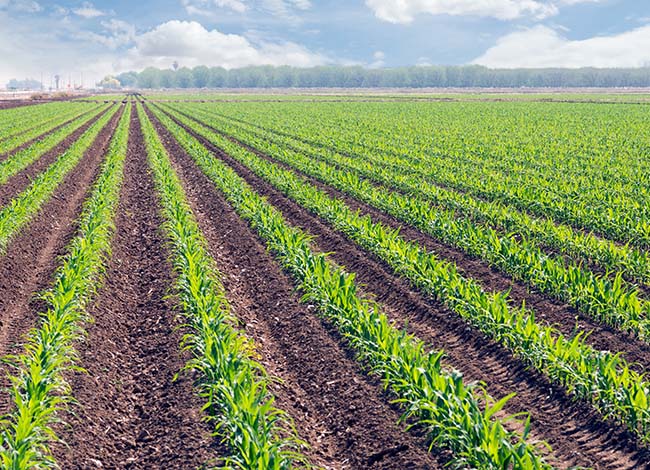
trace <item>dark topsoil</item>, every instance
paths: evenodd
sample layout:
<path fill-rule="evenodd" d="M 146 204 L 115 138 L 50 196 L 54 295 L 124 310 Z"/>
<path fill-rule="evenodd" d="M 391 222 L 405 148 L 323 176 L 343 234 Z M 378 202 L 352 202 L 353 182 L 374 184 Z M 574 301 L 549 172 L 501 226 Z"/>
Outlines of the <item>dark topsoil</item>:
<path fill-rule="evenodd" d="M 201 421 L 202 400 L 194 394 L 192 378 L 182 373 L 177 381 L 173 379 L 189 358 L 180 353 L 181 330 L 171 300 L 166 297 L 172 286 L 172 271 L 160 226 L 159 206 L 152 178 L 148 168 L 144 143 L 135 109 L 131 123 L 124 183 L 119 204 L 113 249 L 103 286 L 90 312 L 95 322 L 88 326 L 88 338 L 79 347 L 81 365 L 87 372 L 70 377 L 74 397 L 80 402 L 65 419 L 70 424 L 60 434 L 69 446 L 58 445 L 55 449 L 56 460 L 64 469 L 194 469 L 213 462 L 224 453 L 211 436 L 209 426 Z"/>
<path fill-rule="evenodd" d="M 296 424 L 300 436 L 312 446 L 306 452 L 313 462 L 330 469 L 439 469 L 446 458 L 427 452 L 426 441 L 415 433 L 406 433 L 398 423 L 399 412 L 388 404 L 390 398 L 383 393 L 379 382 L 363 374 L 352 353 L 341 345 L 341 340 L 334 331 L 319 321 L 312 306 L 301 304 L 299 295 L 293 291 L 291 282 L 266 250 L 264 245 L 168 133 L 154 118 L 154 123 L 171 155 L 184 184 L 193 208 L 221 272 L 228 299 L 249 337 L 253 338 L 261 356 L 261 361 L 272 376 L 282 379 L 272 387 L 279 407 L 289 412 Z"/>
<path fill-rule="evenodd" d="M 637 450 L 634 438 L 622 428 L 612 423 L 604 422 L 587 404 L 574 402 L 559 388 L 553 386 L 541 375 L 529 370 L 500 346 L 488 340 L 460 320 L 456 314 L 412 289 L 407 283 L 393 275 L 389 267 L 364 251 L 304 209 L 291 201 L 242 165 L 203 139 L 197 137 L 217 156 L 230 165 L 258 191 L 283 212 L 287 220 L 317 236 L 316 242 L 321 250 L 334 253 L 333 259 L 358 274 L 358 280 L 367 292 L 383 304 L 388 314 L 401 324 L 408 319 L 409 330 L 437 349 L 444 349 L 450 365 L 462 371 L 468 380 L 480 380 L 487 383 L 488 391 L 497 399 L 513 391 L 518 393 L 506 406 L 507 413 L 526 411 L 531 413 L 533 437 L 543 439 L 552 445 L 554 452 L 554 464 L 560 467 L 583 465 L 601 469 L 641 468 L 649 460 L 647 451 Z M 442 258 L 450 257 L 464 271 L 479 279 L 489 290 L 507 281 L 502 275 L 437 243 Z M 402 234 L 430 247 L 436 242 L 416 231 L 403 227 Z M 366 212 L 366 207 L 328 188 L 352 207 Z M 369 208 L 368 212 L 385 222 L 395 224 L 390 218 Z M 566 307 L 560 306 L 542 314 L 550 315 Z M 522 292 L 528 291 L 512 282 Z"/>

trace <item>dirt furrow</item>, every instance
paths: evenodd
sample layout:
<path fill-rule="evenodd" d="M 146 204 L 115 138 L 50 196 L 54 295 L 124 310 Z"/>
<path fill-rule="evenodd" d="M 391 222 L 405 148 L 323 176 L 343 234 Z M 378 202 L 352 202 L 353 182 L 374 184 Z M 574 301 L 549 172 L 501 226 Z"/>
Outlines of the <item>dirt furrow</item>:
<path fill-rule="evenodd" d="M 620 426 L 602 421 L 589 405 L 574 402 L 563 390 L 550 384 L 542 375 L 529 370 L 500 346 L 488 340 L 466 324 L 454 313 L 410 288 L 407 283 L 393 275 L 390 268 L 364 251 L 304 209 L 290 200 L 238 162 L 202 139 L 198 137 L 214 154 L 231 166 L 261 194 L 282 211 L 287 220 L 317 236 L 316 242 L 321 250 L 333 253 L 333 259 L 358 275 L 357 279 L 367 292 L 383 304 L 390 316 L 401 324 L 408 319 L 409 330 L 436 348 L 445 350 L 449 364 L 463 372 L 468 380 L 480 380 L 488 384 L 488 390 L 497 399 L 511 392 L 518 392 L 505 409 L 510 413 L 530 411 L 534 435 L 543 438 L 552 445 L 560 467 L 583 465 L 601 469 L 643 468 L 650 456 L 646 450 L 637 449 L 634 438 Z"/>
<path fill-rule="evenodd" d="M 119 111 L 100 133 L 94 143 L 86 152 L 80 163 L 66 178 L 50 201 L 45 204 L 40 214 L 9 244 L 6 254 L 0 256 L 0 356 L 18 352 L 26 333 L 36 322 L 38 313 L 45 305 L 34 296 L 44 290 L 50 285 L 54 273 L 59 264 L 58 260 L 77 230 L 76 220 L 81 213 L 83 202 L 89 193 L 89 188 L 99 173 L 100 165 L 121 114 Z M 4 389 L 8 384 L 6 378 L 7 366 L 3 363 L 0 367 L 0 411 L 6 411 L 7 403 L 7 395 Z"/>
<path fill-rule="evenodd" d="M 61 142 L 49 151 L 45 153 L 27 167 L 7 180 L 4 184 L 0 185 L 0 208 L 8 204 L 13 198 L 27 187 L 31 183 L 33 179 L 55 161 L 63 153 L 95 122 L 109 110 L 106 110 L 93 117 L 88 121 L 69 135 Z"/>
<path fill-rule="evenodd" d="M 393 228 L 399 228 L 402 236 L 406 239 L 417 243 L 441 258 L 454 262 L 460 273 L 466 277 L 476 279 L 487 291 L 508 291 L 514 304 L 519 305 L 524 303 L 535 311 L 538 319 L 555 326 L 565 335 L 572 336 L 577 331 L 589 332 L 588 342 L 597 349 L 621 352 L 626 359 L 633 363 L 633 368 L 640 372 L 647 372 L 650 365 L 650 344 L 641 341 L 632 335 L 603 324 L 563 302 L 550 298 L 537 290 L 513 279 L 506 274 L 491 267 L 484 261 L 438 241 L 432 237 L 401 221 L 328 185 L 324 184 L 252 147 L 244 144 L 232 136 L 226 136 L 234 142 L 240 144 L 260 157 L 293 171 L 308 179 L 311 184 L 326 192 L 332 197 L 342 200 L 353 209 L 369 215 L 375 220 Z"/>
<path fill-rule="evenodd" d="M 63 127 L 69 124 L 74 120 L 84 116 L 95 110 L 97 108 L 93 108 L 92 110 L 85 111 L 75 116 L 39 135 L 23 143 L 17 147 L 3 154 L 0 154 L 0 162 L 12 156 L 22 150 L 28 147 L 34 143 L 57 131 Z M 12 138 L 17 136 L 28 132 L 33 129 L 29 128 L 10 136 L 7 138 Z"/>
<path fill-rule="evenodd" d="M 160 226 L 159 204 L 147 161 L 146 150 L 135 110 L 131 122 L 124 184 L 118 210 L 113 248 L 104 284 L 90 313 L 95 322 L 87 327 L 88 337 L 78 348 L 81 360 L 80 364 L 87 372 L 70 377 L 74 397 L 79 401 L 66 421 L 70 424 L 60 433 L 68 446 L 56 445 L 55 455 L 62 469 L 104 468 L 135 469 L 194 469 L 213 462 L 224 452 L 210 435 L 210 427 L 201 421 L 201 399 L 194 394 L 192 377 L 184 373 L 175 381 L 174 375 L 181 370 L 187 359 L 180 351 L 181 332 L 172 300 L 166 298 L 172 286 L 172 271 Z"/>
<path fill-rule="evenodd" d="M 248 335 L 254 339 L 266 368 L 274 376 L 280 377 L 282 382 L 272 385 L 278 405 L 289 412 L 294 419 L 301 437 L 309 442 L 311 449 L 307 451 L 313 461 L 330 469 L 405 469 L 412 468 L 425 469 L 442 468 L 440 462 L 428 451 L 423 438 L 404 432 L 397 423 L 400 413 L 387 404 L 390 398 L 385 396 L 378 382 L 367 377 L 353 359 L 353 354 L 340 346 L 340 339 L 334 331 L 321 324 L 311 306 L 299 304 L 300 296 L 294 292 L 290 281 L 266 250 L 264 245 L 229 205 L 220 193 L 154 118 L 154 123 L 170 152 L 211 250 L 224 276 L 223 280 L 230 303 Z"/>

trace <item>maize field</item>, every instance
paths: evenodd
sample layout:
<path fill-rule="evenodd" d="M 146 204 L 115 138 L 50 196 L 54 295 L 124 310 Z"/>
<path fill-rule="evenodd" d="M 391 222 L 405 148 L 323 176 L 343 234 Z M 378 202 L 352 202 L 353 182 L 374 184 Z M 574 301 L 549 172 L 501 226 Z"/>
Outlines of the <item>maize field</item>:
<path fill-rule="evenodd" d="M 0 468 L 7 469 L 403 469 L 650 469 L 650 132 L 646 98 L 629 95 L 507 95 L 494 100 L 489 94 L 427 95 L 220 94 L 208 93 L 100 95 L 0 110 Z"/>

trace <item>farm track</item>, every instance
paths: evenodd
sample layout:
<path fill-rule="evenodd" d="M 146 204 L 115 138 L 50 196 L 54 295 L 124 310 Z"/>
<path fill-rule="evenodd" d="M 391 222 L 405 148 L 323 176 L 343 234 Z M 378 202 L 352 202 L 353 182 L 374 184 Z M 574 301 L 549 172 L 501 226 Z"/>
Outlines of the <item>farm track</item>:
<path fill-rule="evenodd" d="M 61 142 L 49 151 L 45 153 L 24 169 L 7 180 L 4 184 L 0 185 L 0 207 L 4 207 L 19 193 L 29 186 L 34 178 L 49 166 L 56 161 L 58 157 L 62 154 L 94 123 L 110 110 L 110 108 L 96 115 L 69 135 Z"/>
<path fill-rule="evenodd" d="M 9 244 L 6 254 L 0 256 L 0 356 L 18 352 L 25 335 L 38 319 L 38 314 L 46 305 L 34 296 L 43 291 L 50 285 L 54 273 L 58 266 L 58 260 L 65 252 L 77 229 L 77 219 L 81 212 L 83 203 L 90 192 L 92 183 L 97 177 L 112 135 L 123 111 L 118 111 L 102 130 L 77 167 L 69 173 L 51 200 L 45 204 L 42 211 L 20 235 Z M 0 412 L 6 412 L 8 405 L 5 389 L 8 384 L 6 374 L 8 367 L 3 363 L 0 368 Z"/>
<path fill-rule="evenodd" d="M 71 123 L 72 121 L 90 113 L 97 108 L 94 108 L 79 114 L 73 117 L 60 124 L 37 136 L 27 141 L 15 148 L 3 154 L 0 154 L 0 162 L 12 156 L 22 150 L 28 147 L 34 143 L 42 139 L 48 135 L 53 133 L 57 131 L 63 127 Z M 22 131 L 8 137 L 11 138 L 21 135 L 28 132 L 33 129 L 26 129 Z"/>
<path fill-rule="evenodd" d="M 302 172 L 240 141 L 234 137 L 220 132 L 217 128 L 210 128 L 226 137 L 233 142 L 247 149 L 264 159 L 296 173 L 307 179 L 312 185 L 326 192 L 332 197 L 342 200 L 353 209 L 369 215 L 375 220 L 393 228 L 399 228 L 402 237 L 418 244 L 433 252 L 442 259 L 454 262 L 458 267 L 458 272 L 468 278 L 474 278 L 488 291 L 509 291 L 511 298 L 516 305 L 524 304 L 535 311 L 537 320 L 556 326 L 563 334 L 570 337 L 577 331 L 590 332 L 587 341 L 597 349 L 619 352 L 631 363 L 632 368 L 640 372 L 647 372 L 650 365 L 650 344 L 640 341 L 631 335 L 604 324 L 600 324 L 596 320 L 565 303 L 548 297 L 535 289 L 515 280 L 481 260 L 443 243 L 411 226 L 377 209 L 309 176 Z"/>
<path fill-rule="evenodd" d="M 265 246 L 225 200 L 220 193 L 158 121 L 150 115 L 153 123 L 172 157 L 200 226 L 208 241 L 211 252 L 224 276 L 223 280 L 228 300 L 244 326 L 247 335 L 254 339 L 266 370 L 273 376 L 280 377 L 283 382 L 272 384 L 272 391 L 277 398 L 277 404 L 294 418 L 300 437 L 308 441 L 312 447 L 306 452 L 313 462 L 334 469 L 372 468 L 376 469 L 441 468 L 443 464 L 430 453 L 423 438 L 405 432 L 396 424 L 400 413 L 389 405 L 379 383 L 363 374 L 350 351 L 340 345 L 338 335 L 322 324 L 311 307 L 299 303 L 299 295 L 293 292 L 291 282 L 266 250 Z"/>
<path fill-rule="evenodd" d="M 496 399 L 514 391 L 518 394 L 506 406 L 506 413 L 530 411 L 533 433 L 551 444 L 559 461 L 554 463 L 561 467 L 583 465 L 601 469 L 643 468 L 650 457 L 649 451 L 636 449 L 633 437 L 621 427 L 606 423 L 586 404 L 573 402 L 560 388 L 553 386 L 540 374 L 530 371 L 499 346 L 487 340 L 469 327 L 455 314 L 411 289 L 406 283 L 394 276 L 389 268 L 361 249 L 258 177 L 248 169 L 183 126 L 189 132 L 235 170 L 284 214 L 288 221 L 317 236 L 316 242 L 322 251 L 333 252 L 332 259 L 358 274 L 358 280 L 366 291 L 387 307 L 387 313 L 400 324 L 407 320 L 411 332 L 438 349 L 444 349 L 451 364 L 463 372 L 467 380 L 482 380 L 488 384 L 488 390 Z M 466 268 L 469 273 L 474 267 Z"/>
<path fill-rule="evenodd" d="M 211 436 L 209 426 L 201 421 L 201 400 L 193 392 L 193 378 L 183 373 L 176 382 L 173 377 L 185 365 L 187 358 L 180 351 L 181 332 L 171 299 L 166 299 L 173 281 L 164 238 L 161 232 L 158 199 L 148 166 L 145 145 L 135 109 L 131 118 L 124 184 L 118 209 L 112 255 L 107 270 L 104 284 L 90 313 L 95 322 L 88 327 L 88 338 L 79 346 L 80 366 L 88 371 L 70 377 L 73 394 L 79 403 L 65 420 L 72 426 L 62 430 L 61 435 L 68 446 L 56 445 L 55 456 L 62 469 L 98 468 L 98 461 L 104 468 L 137 469 L 182 469 L 197 468 L 223 455 L 223 450 Z"/>

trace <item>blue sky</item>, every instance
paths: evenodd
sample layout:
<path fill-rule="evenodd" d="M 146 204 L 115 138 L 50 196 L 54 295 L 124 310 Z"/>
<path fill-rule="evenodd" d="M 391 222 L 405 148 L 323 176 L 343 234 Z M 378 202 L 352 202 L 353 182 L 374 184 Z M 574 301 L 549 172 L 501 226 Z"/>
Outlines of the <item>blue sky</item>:
<path fill-rule="evenodd" d="M 14 77 L 48 78 L 55 72 L 79 82 L 83 73 L 86 84 L 107 74 L 149 66 L 168 67 L 175 61 L 190 67 L 200 64 L 234 67 L 261 64 L 308 66 L 323 64 L 357 64 L 369 67 L 410 65 L 478 63 L 494 67 L 589 66 L 633 66 L 650 65 L 650 0 L 225 0 L 142 0 L 92 1 L 0 0 L 0 84 Z"/>

